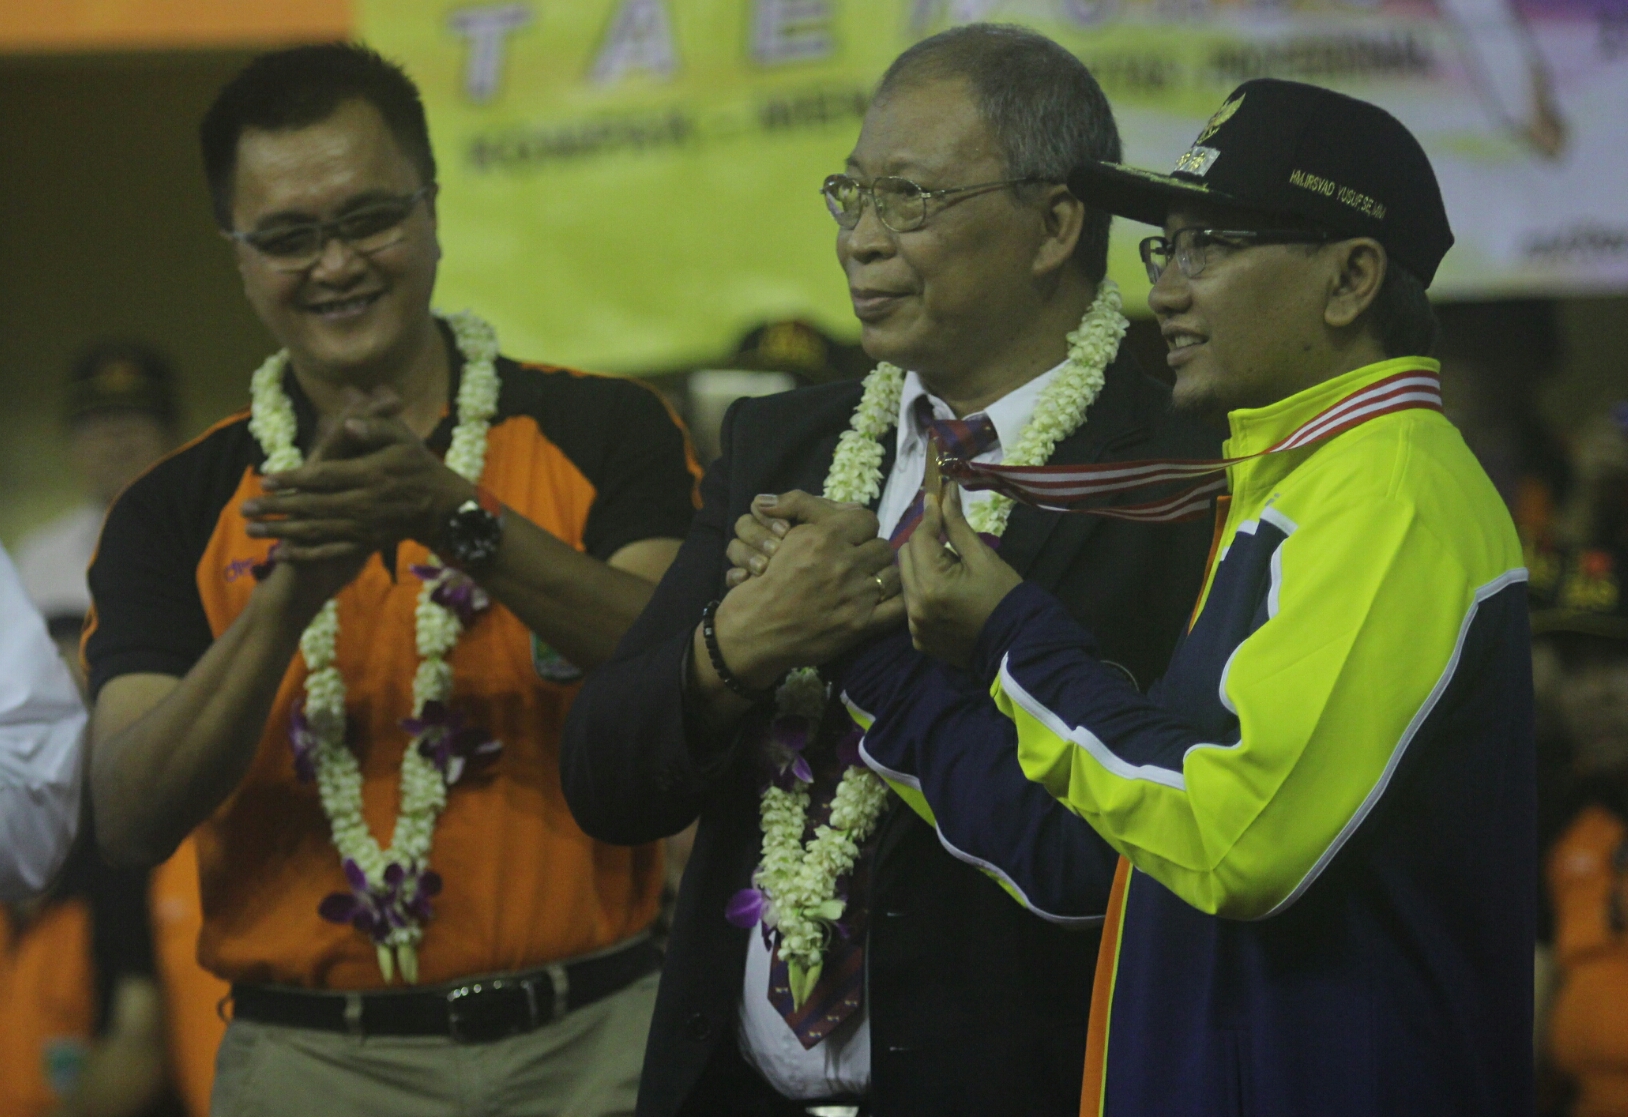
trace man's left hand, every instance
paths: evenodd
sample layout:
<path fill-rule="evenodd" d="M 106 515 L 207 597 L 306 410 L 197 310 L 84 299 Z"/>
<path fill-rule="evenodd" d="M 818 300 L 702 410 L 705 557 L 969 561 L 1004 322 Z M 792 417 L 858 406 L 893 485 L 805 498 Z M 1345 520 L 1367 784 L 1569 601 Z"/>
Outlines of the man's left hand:
<path fill-rule="evenodd" d="M 475 498 L 475 487 L 441 462 L 397 416 L 347 417 L 332 456 L 265 479 L 266 494 L 243 505 L 251 536 L 286 540 L 304 546 L 347 541 L 375 550 L 410 538 L 430 546 L 448 517 L 467 500 Z"/>
<path fill-rule="evenodd" d="M 963 517 L 958 487 L 952 483 L 936 486 L 936 470 L 930 469 L 922 520 L 898 556 L 910 628 L 915 647 L 962 669 L 970 665 L 977 638 L 991 613 L 1008 593 L 1023 581 L 1016 571 L 980 538 Z M 939 542 L 946 535 L 949 545 Z"/>

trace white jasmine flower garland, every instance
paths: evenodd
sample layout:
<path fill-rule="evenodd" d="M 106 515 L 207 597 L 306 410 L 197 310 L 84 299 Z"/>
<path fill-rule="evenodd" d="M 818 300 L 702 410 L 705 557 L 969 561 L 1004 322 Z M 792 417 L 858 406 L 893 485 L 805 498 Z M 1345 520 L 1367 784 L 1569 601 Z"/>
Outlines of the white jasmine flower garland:
<path fill-rule="evenodd" d="M 298 769 L 312 768 L 323 807 L 353 895 L 335 894 L 323 902 L 323 917 L 352 923 L 374 937 L 381 973 L 390 982 L 398 966 L 404 981 L 417 982 L 417 945 L 440 879 L 428 868 L 434 826 L 463 764 L 445 765 L 437 760 L 458 723 L 443 712 L 452 692 L 453 671 L 446 659 L 465 627 L 456 612 L 437 602 L 437 592 L 464 577 L 433 557 L 415 607 L 416 646 L 421 659 L 413 684 L 413 735 L 400 766 L 400 809 L 389 848 L 382 850 L 363 817 L 362 778 L 355 755 L 345 744 L 345 683 L 334 662 L 339 628 L 336 600 L 328 600 L 301 636 L 300 649 L 308 669 L 303 707 L 297 707 L 291 734 Z M 500 383 L 494 364 L 499 349 L 493 328 L 470 312 L 446 318 L 465 362 L 457 400 L 458 421 L 444 462 L 459 476 L 476 483 L 483 472 L 489 423 L 495 413 Z M 253 375 L 250 429 L 266 454 L 265 473 L 285 472 L 302 465 L 292 404 L 281 386 L 289 360 L 286 349 L 268 359 Z M 478 608 L 485 596 L 475 592 Z"/>
<path fill-rule="evenodd" d="M 835 792 L 829 823 L 818 827 L 806 846 L 803 841 L 809 803 L 809 781 L 791 775 L 787 788 L 771 782 L 761 796 L 762 857 L 752 881 L 762 895 L 762 924 L 780 934 L 779 957 L 787 963 L 794 1003 L 800 1007 L 818 981 L 832 924 L 840 919 L 847 904 L 835 896 L 837 880 L 852 872 L 861 848 L 874 829 L 887 802 L 888 786 L 861 763 L 846 769 Z M 1034 414 L 1017 441 L 1002 457 L 1006 465 L 1046 464 L 1058 443 L 1078 429 L 1103 386 L 1105 374 L 1128 327 L 1117 285 L 1105 279 L 1079 327 L 1068 335 L 1069 354 L 1063 367 L 1037 400 Z M 884 361 L 868 376 L 849 429 L 841 435 L 824 485 L 824 495 L 833 501 L 867 503 L 880 495 L 885 448 L 881 440 L 896 425 L 905 372 Z M 827 688 L 814 667 L 793 670 L 777 692 L 778 714 L 817 726 L 827 706 Z M 998 536 L 1005 532 L 1013 501 L 996 494 L 968 511 L 969 524 L 977 531 Z"/>

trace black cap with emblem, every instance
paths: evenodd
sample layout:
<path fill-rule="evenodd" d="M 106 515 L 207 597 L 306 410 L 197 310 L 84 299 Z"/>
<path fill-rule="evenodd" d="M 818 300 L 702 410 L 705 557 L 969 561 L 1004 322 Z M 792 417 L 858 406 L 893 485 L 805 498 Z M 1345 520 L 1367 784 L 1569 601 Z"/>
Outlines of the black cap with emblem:
<path fill-rule="evenodd" d="M 1170 175 L 1109 163 L 1090 163 L 1070 175 L 1069 188 L 1091 206 L 1153 225 L 1163 225 L 1170 208 L 1183 203 L 1212 203 L 1300 217 L 1338 235 L 1371 237 L 1383 244 L 1389 256 L 1428 285 L 1454 240 L 1432 166 L 1418 141 L 1397 119 L 1375 105 L 1315 86 L 1276 79 L 1259 79 L 1238 86 L 1214 115 Z"/>
<path fill-rule="evenodd" d="M 178 420 L 171 367 L 164 356 L 148 345 L 127 341 L 103 341 L 82 353 L 73 365 L 70 376 L 67 416 L 71 423 L 91 414 L 112 411 L 133 411 L 149 413 L 166 425 L 172 425 Z"/>

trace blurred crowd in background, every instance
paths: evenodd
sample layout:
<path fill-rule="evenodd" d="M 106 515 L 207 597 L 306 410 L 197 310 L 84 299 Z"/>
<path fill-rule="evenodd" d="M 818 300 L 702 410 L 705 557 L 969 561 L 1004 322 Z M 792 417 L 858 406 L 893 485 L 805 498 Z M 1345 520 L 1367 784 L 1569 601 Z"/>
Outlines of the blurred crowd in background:
<path fill-rule="evenodd" d="M 1530 568 L 1539 749 L 1539 812 L 1543 878 L 1535 957 L 1540 1116 L 1628 1114 L 1628 593 L 1628 394 L 1567 430 L 1553 429 L 1542 417 L 1539 394 L 1567 361 L 1554 302 L 1530 300 L 1441 305 L 1443 378 L 1449 413 L 1505 497 L 1525 542 Z M 55 1114 L 142 1115 L 206 1113 L 226 985 L 196 965 L 194 947 L 201 918 L 191 843 L 155 873 L 108 870 L 97 862 L 88 833 L 70 870 L 46 898 L 6 909 L 0 927 L 0 1117 Z M 14 550 L 25 585 L 72 665 L 88 598 L 83 578 L 104 508 L 124 485 L 212 416 L 181 416 L 177 403 L 177 372 L 163 354 L 139 340 L 93 342 L 61 377 L 61 429 L 81 478 L 83 502 L 24 538 Z M 685 417 L 703 460 L 716 456 L 718 424 L 733 399 L 861 375 L 869 368 L 863 352 L 801 321 L 778 321 L 753 329 L 708 368 L 671 371 L 649 377 Z M 1163 344 L 1147 319 L 1133 323 L 1130 341 L 1153 371 Z M 676 886 L 682 855 L 668 870 Z"/>

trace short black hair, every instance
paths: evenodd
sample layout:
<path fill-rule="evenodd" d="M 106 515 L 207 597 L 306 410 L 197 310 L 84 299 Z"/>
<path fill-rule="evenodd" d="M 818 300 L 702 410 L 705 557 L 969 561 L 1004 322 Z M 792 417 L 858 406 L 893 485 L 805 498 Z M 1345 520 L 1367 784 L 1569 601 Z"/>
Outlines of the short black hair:
<path fill-rule="evenodd" d="M 1120 138 L 1110 105 L 1096 79 L 1077 57 L 1048 37 L 1014 24 L 974 23 L 949 29 L 916 43 L 895 59 L 881 79 L 875 95 L 879 100 L 896 87 L 915 81 L 960 78 L 970 83 L 979 112 L 1000 145 L 1008 177 L 1065 183 L 1074 168 L 1089 160 L 1119 162 L 1122 157 Z M 1088 278 L 1097 283 L 1106 276 L 1111 215 L 1088 205 L 1074 260 Z"/>
<path fill-rule="evenodd" d="M 332 43 L 292 48 L 258 56 L 223 87 L 200 124 L 199 134 L 206 176 L 217 223 L 223 229 L 231 229 L 231 201 L 239 140 L 245 131 L 253 129 L 273 131 L 307 127 L 329 119 L 341 104 L 358 99 L 372 105 L 381 115 L 397 143 L 414 164 L 424 186 L 436 182 L 436 167 L 420 92 L 402 68 L 367 47 L 349 43 Z"/>
<path fill-rule="evenodd" d="M 1387 359 L 1409 356 L 1433 357 L 1440 342 L 1441 330 L 1424 283 L 1418 276 L 1387 253 L 1385 273 L 1379 289 L 1363 315 L 1366 328 L 1379 343 Z M 1306 255 L 1316 255 L 1326 244 L 1351 239 L 1298 215 L 1280 215 L 1259 223 L 1264 227 L 1304 229 L 1318 233 L 1327 238 L 1325 242 L 1305 245 Z"/>
<path fill-rule="evenodd" d="M 1434 355 L 1440 338 L 1440 328 L 1422 281 L 1408 269 L 1393 258 L 1387 260 L 1387 268 L 1379 290 L 1367 311 L 1370 330 L 1379 341 L 1387 358 Z"/>

